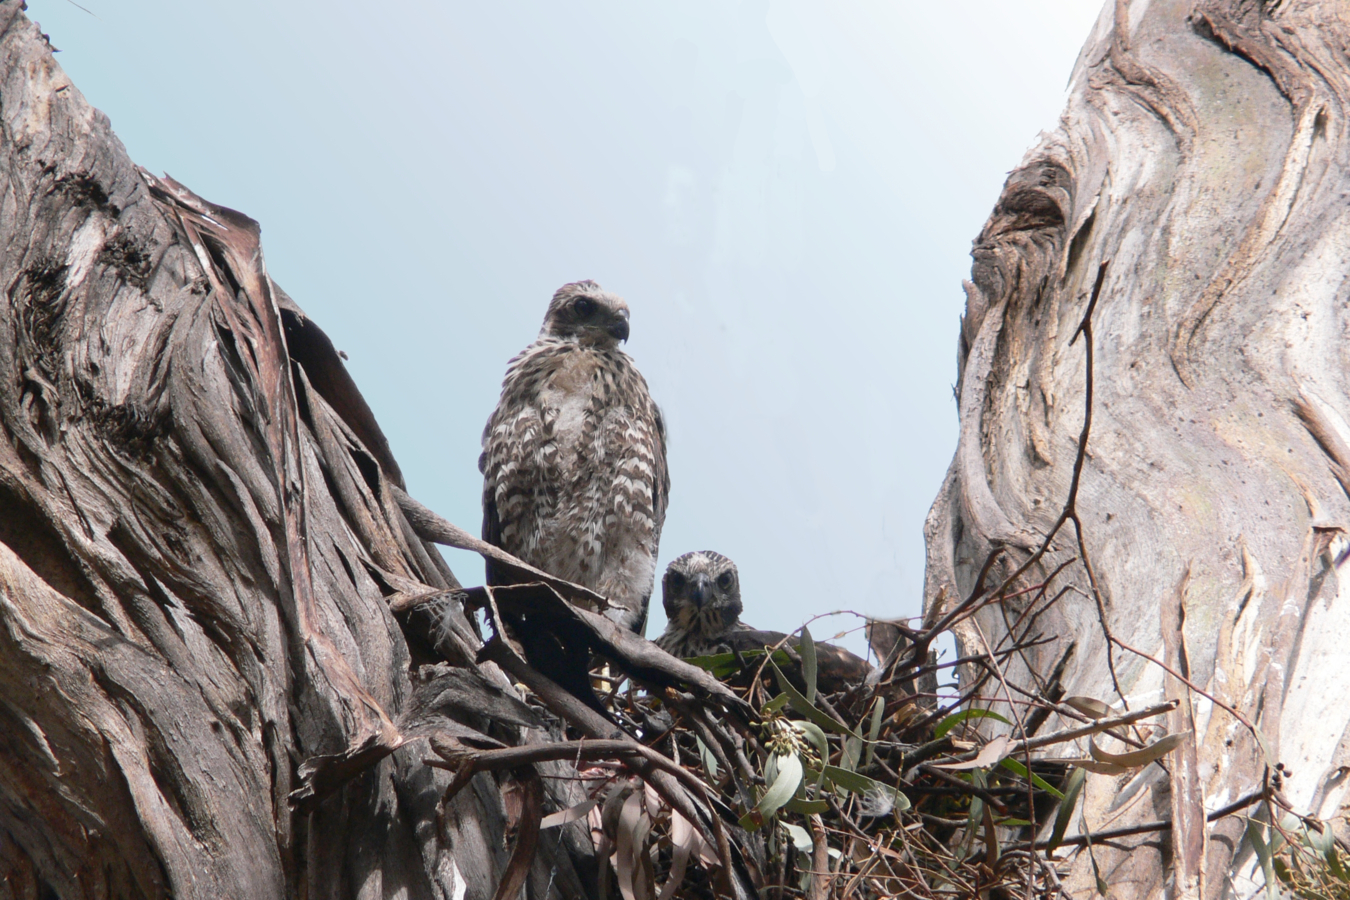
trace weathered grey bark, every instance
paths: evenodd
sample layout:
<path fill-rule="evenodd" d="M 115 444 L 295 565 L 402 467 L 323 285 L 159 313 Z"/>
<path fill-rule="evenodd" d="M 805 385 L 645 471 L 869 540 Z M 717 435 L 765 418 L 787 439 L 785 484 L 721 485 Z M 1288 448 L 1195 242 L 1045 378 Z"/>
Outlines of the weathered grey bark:
<path fill-rule="evenodd" d="M 1118 702 L 1115 681 L 1134 707 L 1164 695 L 1184 698 L 1171 730 L 1194 729 L 1195 739 L 1166 761 L 1128 777 L 1089 776 L 1085 819 L 1092 830 L 1169 819 L 1172 829 L 1095 848 L 1096 860 L 1115 898 L 1247 894 L 1259 879 L 1239 816 L 1206 825 L 1203 814 L 1261 786 L 1267 762 L 1255 738 L 1237 719 L 1123 644 L 1156 658 L 1259 726 L 1274 758 L 1291 767 L 1282 793 L 1296 810 L 1328 818 L 1341 808 L 1350 758 L 1350 597 L 1336 574 L 1350 528 L 1350 309 L 1350 105 L 1350 26 L 1345 5 L 1333 0 L 1118 0 L 1108 3 L 1074 70 L 1067 112 L 1015 170 L 977 242 L 960 344 L 960 445 L 927 524 L 929 603 L 944 604 L 965 597 L 992 548 L 1008 548 L 994 576 L 1027 559 L 1066 505 L 1087 400 L 1085 336 L 1093 341 L 1093 418 L 1076 506 L 1101 602 L 1080 559 L 1059 577 L 1073 587 L 1037 617 L 1024 598 L 989 607 L 957 629 L 960 642 L 976 653 L 1014 627 L 1056 636 L 1008 674 L 1033 688 L 1062 662 L 1059 689 Z M 1072 521 L 1024 586 L 1078 555 Z M 1093 867 L 1082 852 L 1067 883 L 1074 896 L 1092 893 Z M 1101 265 L 1110 261 L 1089 335 L 1076 337 Z"/>
<path fill-rule="evenodd" d="M 253 221 L 137 171 L 102 116 L 72 86 L 16 0 L 0 4 L 0 427 L 0 897 L 489 897 L 505 863 L 509 820 L 496 779 L 484 773 L 437 818 L 449 774 L 427 768 L 426 722 L 449 715 L 483 732 L 533 721 L 498 668 L 416 667 L 387 598 L 458 586 L 437 552 L 415 536 L 393 494 L 403 480 L 376 423 L 324 334 L 267 277 Z M 383 760 L 301 813 L 288 801 L 304 762 L 320 756 Z M 544 842 L 531 874 L 530 896 L 577 896 L 580 885 L 566 858 L 552 870 L 556 837 Z M 461 649 L 476 650 L 477 634 L 462 614 L 445 607 Z"/>

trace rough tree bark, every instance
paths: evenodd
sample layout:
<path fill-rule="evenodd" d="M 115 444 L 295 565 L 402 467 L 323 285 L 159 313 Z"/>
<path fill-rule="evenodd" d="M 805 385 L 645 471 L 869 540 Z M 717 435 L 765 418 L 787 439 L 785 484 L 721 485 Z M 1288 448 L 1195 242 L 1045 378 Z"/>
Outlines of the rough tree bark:
<path fill-rule="evenodd" d="M 453 735 L 457 721 L 486 732 L 496 723 L 533 724 L 532 714 L 496 665 L 418 667 L 389 600 L 459 586 L 437 552 L 415 535 L 396 499 L 403 479 L 377 424 L 324 334 L 266 275 L 255 222 L 137 170 L 101 115 L 70 84 L 18 0 L 0 3 L 0 472 L 0 898 L 490 897 L 507 859 L 509 776 L 477 775 L 438 818 L 437 807 L 451 774 L 424 766 L 429 722 Z M 385 758 L 334 793 L 291 806 L 307 760 L 327 756 L 339 763 Z M 579 878 L 553 838 L 542 842 L 530 876 L 530 896 L 579 896 Z M 474 626 L 451 606 L 446 620 L 463 655 L 478 645 Z"/>
<path fill-rule="evenodd" d="M 1350 23 L 1344 3 L 1327 0 L 1116 0 L 1108 3 L 1077 64 L 1065 115 L 1015 169 L 977 242 L 960 339 L 960 443 L 926 526 L 929 611 L 966 597 L 991 551 L 1002 548 L 989 583 L 1026 562 L 1066 508 L 1088 404 L 1093 415 L 1071 518 L 1019 584 L 1038 584 L 1065 562 L 1055 589 L 1028 610 L 1027 596 L 987 608 L 957 631 L 966 652 L 979 652 L 1014 629 L 1054 636 L 1009 670 L 1010 679 L 1038 693 L 1088 695 L 1137 707 L 1163 695 L 1184 700 L 1169 725 L 1194 736 L 1165 762 L 1124 777 L 1089 776 L 1084 818 L 1093 831 L 1164 819 L 1171 828 L 1096 846 L 1095 861 L 1114 898 L 1245 895 L 1262 881 L 1239 816 L 1205 822 L 1205 814 L 1261 787 L 1275 760 L 1292 769 L 1275 783 L 1294 810 L 1328 819 L 1341 810 L 1350 758 L 1350 597 L 1337 576 L 1350 525 L 1350 387 L 1347 381 L 1350 277 Z M 1066 886 L 1075 897 L 1092 893 L 1095 871 L 1087 853 L 1079 853 Z M 1186 680 L 1257 726 L 1270 752 L 1235 716 L 1185 684 Z M 1100 299 L 1089 311 L 1095 280 L 1106 265 Z"/>

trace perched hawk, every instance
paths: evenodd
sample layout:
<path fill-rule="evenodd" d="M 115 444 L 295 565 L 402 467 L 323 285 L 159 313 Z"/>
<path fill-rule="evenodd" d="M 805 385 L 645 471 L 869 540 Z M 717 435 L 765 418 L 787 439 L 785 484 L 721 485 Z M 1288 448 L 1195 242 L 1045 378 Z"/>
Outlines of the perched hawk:
<path fill-rule="evenodd" d="M 658 645 L 672 655 L 684 658 L 713 655 L 735 651 L 762 650 L 781 641 L 787 636 L 779 632 L 760 631 L 740 621 L 743 608 L 737 567 L 729 558 L 712 551 L 695 551 L 681 556 L 670 563 L 662 581 L 662 599 L 668 622 L 665 632 L 655 640 Z M 824 690 L 833 691 L 862 681 L 872 669 L 868 663 L 845 650 L 826 643 L 816 643 L 819 683 Z M 795 648 L 800 644 L 794 639 L 788 643 Z"/>
<path fill-rule="evenodd" d="M 664 425 L 644 379 L 618 345 L 629 336 L 629 309 L 622 299 L 589 280 L 565 285 L 554 294 L 537 339 L 509 362 L 499 402 L 484 429 L 479 467 L 483 475 L 483 539 L 539 568 L 596 591 L 610 601 L 607 617 L 643 635 L 669 490 Z M 495 585 L 505 580 L 488 562 L 488 582 Z"/>

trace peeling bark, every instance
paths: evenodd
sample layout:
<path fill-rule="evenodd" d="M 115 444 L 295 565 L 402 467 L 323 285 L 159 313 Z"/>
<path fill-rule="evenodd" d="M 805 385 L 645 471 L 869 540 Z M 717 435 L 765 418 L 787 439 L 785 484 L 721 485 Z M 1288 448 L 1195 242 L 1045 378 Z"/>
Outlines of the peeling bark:
<path fill-rule="evenodd" d="M 509 679 L 494 664 L 456 668 L 418 665 L 389 599 L 426 597 L 459 584 L 433 547 L 416 536 L 397 499 L 405 484 L 378 425 L 324 333 L 267 276 L 255 222 L 136 169 L 101 114 L 93 110 L 54 62 L 44 37 L 14 1 L 0 3 L 0 897 L 491 897 L 507 861 L 502 794 L 493 774 L 481 774 L 438 815 L 450 774 L 427 767 L 427 722 L 466 734 L 534 725 Z M 586 894 L 572 864 L 587 848 L 543 840 L 526 879 L 530 897 Z M 291 805 L 305 762 L 317 758 L 362 774 L 333 778 L 302 810 Z M 452 601 L 438 607 L 465 667 L 481 646 L 475 627 Z M 569 799 L 545 785 L 551 807 Z"/>
<path fill-rule="evenodd" d="M 1029 650 L 1007 675 L 1034 692 L 1089 695 L 1138 707 L 1165 695 L 1183 700 L 1170 725 L 1195 737 L 1167 762 L 1121 778 L 1089 776 L 1084 815 L 1094 831 L 1170 819 L 1171 832 L 1126 838 L 1093 850 L 1115 898 L 1250 895 L 1262 879 L 1237 816 L 1205 824 L 1205 815 L 1262 786 L 1268 763 L 1256 736 L 1187 681 L 1257 725 L 1273 757 L 1291 768 L 1282 795 L 1297 811 L 1330 819 L 1342 805 L 1350 753 L 1350 672 L 1342 636 L 1350 632 L 1350 599 L 1336 571 L 1350 544 L 1350 387 L 1347 383 L 1350 159 L 1350 24 L 1343 4 L 1313 0 L 1119 0 L 1108 3 L 1077 64 L 1065 115 L 1014 171 L 976 244 L 960 340 L 960 445 L 926 524 L 929 604 L 949 607 L 970 593 L 991 550 L 1004 549 L 990 577 L 1007 577 L 1038 547 L 1065 507 L 1087 401 L 1094 415 L 1076 504 L 1095 587 L 1069 527 L 1020 582 L 1035 585 L 1062 563 L 1070 590 L 1029 610 L 1025 598 L 987 607 L 955 630 L 967 652 L 1015 631 L 1055 635 L 1055 642 Z M 1087 395 L 1083 340 L 1073 341 L 1101 264 L 1110 264 L 1093 320 L 1093 390 Z M 1065 886 L 1073 896 L 1088 896 L 1096 884 L 1089 856 L 1080 851 Z"/>

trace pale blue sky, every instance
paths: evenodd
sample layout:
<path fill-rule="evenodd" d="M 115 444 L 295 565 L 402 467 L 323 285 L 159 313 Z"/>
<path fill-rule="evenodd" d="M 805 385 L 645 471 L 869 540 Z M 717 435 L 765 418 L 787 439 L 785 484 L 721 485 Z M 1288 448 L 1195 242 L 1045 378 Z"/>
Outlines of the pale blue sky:
<path fill-rule="evenodd" d="M 673 488 L 659 566 L 689 549 L 716 549 L 738 561 L 748 622 L 789 631 L 812 614 L 842 607 L 880 615 L 916 615 L 921 601 L 923 519 L 955 447 L 955 345 L 970 248 L 1006 177 L 1039 132 L 1057 122 L 1069 73 L 1101 5 L 1093 0 L 880 0 L 443 2 L 80 0 L 28 0 L 73 81 L 110 119 L 135 161 L 261 221 L 270 272 L 350 357 L 349 367 L 387 433 L 414 495 L 468 529 L 479 527 L 478 441 L 509 357 L 533 339 L 552 291 L 564 282 L 591 277 L 627 299 L 632 310 L 631 352 L 668 417 Z M 466 584 L 482 581 L 477 559 L 453 552 L 450 561 Z M 665 626 L 656 597 L 649 636 Z M 844 621 L 812 629 L 826 637 Z"/>

